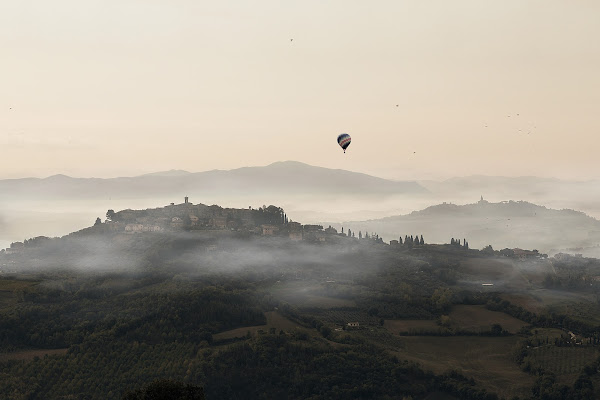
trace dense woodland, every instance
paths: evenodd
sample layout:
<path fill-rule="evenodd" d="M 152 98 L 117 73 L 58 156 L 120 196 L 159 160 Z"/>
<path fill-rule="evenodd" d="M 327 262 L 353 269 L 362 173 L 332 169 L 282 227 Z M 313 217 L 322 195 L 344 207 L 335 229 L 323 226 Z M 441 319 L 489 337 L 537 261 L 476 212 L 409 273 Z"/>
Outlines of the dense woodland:
<path fill-rule="evenodd" d="M 181 398 L 330 399 L 340 398 L 415 399 L 500 399 L 485 380 L 475 379 L 460 368 L 433 371 L 431 367 L 401 356 L 408 350 L 403 338 L 414 335 L 414 331 L 390 332 L 387 321 L 431 321 L 431 328 L 419 328 L 418 337 L 488 338 L 499 341 L 514 338 L 514 347 L 505 349 L 515 370 L 532 377 L 533 384 L 517 397 L 523 399 L 589 399 L 600 394 L 598 381 L 600 330 L 598 302 L 579 300 L 570 305 L 555 305 L 533 311 L 503 298 L 510 285 L 482 291 L 478 273 L 464 266 L 494 262 L 494 276 L 513 275 L 507 267 L 538 271 L 528 277 L 530 286 L 553 291 L 581 290 L 593 299 L 598 292 L 594 277 L 600 274 L 598 260 L 569 257 L 515 261 L 498 252 L 473 250 L 463 245 L 436 245 L 388 246 L 376 240 L 349 239 L 335 243 L 295 243 L 282 238 L 261 238 L 188 232 L 184 234 L 129 234 L 104 233 L 97 238 L 87 233 L 33 246 L 28 252 L 0 256 L 0 263 L 22 271 L 3 275 L 0 282 L 0 397 L 11 399 L 139 399 L 151 393 L 179 393 Z M 524 326 L 516 332 L 490 320 L 484 328 L 473 329 L 461 324 L 452 312 L 458 304 L 517 318 Z M 589 354 L 568 371 L 574 378 L 567 382 L 538 360 L 554 347 Z M 570 315 L 568 306 L 588 311 L 588 315 Z M 538 330 L 561 333 L 545 340 Z M 346 324 L 359 320 L 360 329 L 351 329 Z M 268 322 L 275 315 L 280 323 Z"/>

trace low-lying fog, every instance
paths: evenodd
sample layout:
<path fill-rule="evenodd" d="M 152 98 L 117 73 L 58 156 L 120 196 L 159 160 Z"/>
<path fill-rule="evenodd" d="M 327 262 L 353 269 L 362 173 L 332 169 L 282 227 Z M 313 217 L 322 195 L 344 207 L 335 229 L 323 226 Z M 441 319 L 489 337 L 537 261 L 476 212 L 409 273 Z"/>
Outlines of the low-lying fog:
<path fill-rule="evenodd" d="M 23 252 L 5 259 L 12 263 L 3 266 L 10 272 L 39 272 L 61 270 L 98 273 L 110 272 L 137 273 L 156 270 L 163 271 L 178 271 L 192 274 L 217 273 L 238 273 L 243 271 L 255 274 L 296 274 L 309 273 L 334 278 L 338 272 L 347 273 L 363 272 L 367 269 L 378 268 L 379 263 L 376 255 L 370 254 L 371 245 L 365 242 L 346 240 L 334 245 L 325 246 L 291 241 L 285 238 L 267 237 L 242 237 L 234 232 L 224 231 L 220 233 L 196 231 L 192 232 L 167 232 L 144 234 L 110 234 L 82 233 L 59 239 L 44 240 L 30 246 Z"/>

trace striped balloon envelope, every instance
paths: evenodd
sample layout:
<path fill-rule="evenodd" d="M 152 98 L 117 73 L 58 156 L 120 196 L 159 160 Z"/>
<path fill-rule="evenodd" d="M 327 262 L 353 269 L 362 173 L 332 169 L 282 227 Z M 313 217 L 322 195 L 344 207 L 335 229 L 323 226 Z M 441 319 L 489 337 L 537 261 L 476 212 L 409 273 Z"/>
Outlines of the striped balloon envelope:
<path fill-rule="evenodd" d="M 337 141 L 340 146 L 344 150 L 344 154 L 351 141 L 351 137 L 347 133 L 343 133 L 338 136 Z"/>

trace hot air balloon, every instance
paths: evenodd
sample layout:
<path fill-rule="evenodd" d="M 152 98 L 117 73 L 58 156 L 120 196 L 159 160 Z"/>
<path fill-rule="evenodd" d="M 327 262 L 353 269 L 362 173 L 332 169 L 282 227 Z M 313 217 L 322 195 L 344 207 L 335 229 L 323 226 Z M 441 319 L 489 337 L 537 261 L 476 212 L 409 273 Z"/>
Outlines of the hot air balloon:
<path fill-rule="evenodd" d="M 347 148 L 350 144 L 351 143 L 351 139 L 350 135 L 346 134 L 347 133 L 343 133 L 338 136 L 337 141 L 340 146 L 344 150 L 344 154 Z"/>

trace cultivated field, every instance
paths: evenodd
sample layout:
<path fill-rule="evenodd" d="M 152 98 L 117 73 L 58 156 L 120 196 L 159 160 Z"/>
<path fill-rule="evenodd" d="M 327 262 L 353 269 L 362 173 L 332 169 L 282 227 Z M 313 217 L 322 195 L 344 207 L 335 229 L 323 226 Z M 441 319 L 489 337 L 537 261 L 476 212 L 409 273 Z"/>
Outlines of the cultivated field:
<path fill-rule="evenodd" d="M 409 336 L 400 338 L 404 344 L 403 348 L 398 348 L 395 352 L 399 358 L 419 362 L 425 369 L 429 369 L 437 373 L 442 373 L 453 369 L 473 378 L 486 388 L 497 393 L 501 397 L 511 398 L 515 396 L 524 397 L 531 394 L 530 390 L 536 378 L 522 371 L 512 358 L 512 351 L 521 339 L 515 336 L 503 337 L 475 337 L 471 336 L 443 337 Z"/>
<path fill-rule="evenodd" d="M 385 320 L 384 326 L 387 330 L 393 334 L 407 333 L 416 332 L 414 333 L 423 332 L 431 332 L 440 330 L 442 328 L 433 320 Z"/>
<path fill-rule="evenodd" d="M 511 333 L 516 333 L 524 326 L 528 325 L 527 323 L 502 312 L 492 311 L 487 309 L 482 305 L 454 305 L 449 315 L 451 324 L 456 324 L 459 330 L 462 330 L 476 333 L 490 330 L 491 325 L 496 324 L 500 324 L 503 329 Z"/>
<path fill-rule="evenodd" d="M 455 305 L 449 314 L 449 323 L 451 328 L 455 331 L 464 331 L 476 333 L 488 332 L 493 324 L 500 324 L 502 328 L 511 333 L 516 333 L 524 326 L 528 325 L 527 323 L 501 312 L 493 311 L 487 309 L 481 305 Z M 434 320 L 385 320 L 384 327 L 394 334 L 412 334 L 416 335 L 435 332 L 440 332 L 446 329 L 441 326 Z"/>

